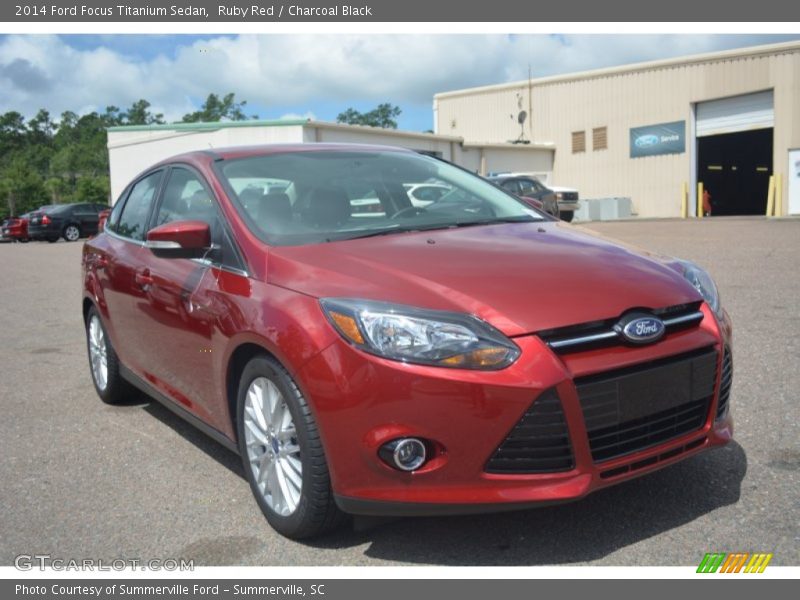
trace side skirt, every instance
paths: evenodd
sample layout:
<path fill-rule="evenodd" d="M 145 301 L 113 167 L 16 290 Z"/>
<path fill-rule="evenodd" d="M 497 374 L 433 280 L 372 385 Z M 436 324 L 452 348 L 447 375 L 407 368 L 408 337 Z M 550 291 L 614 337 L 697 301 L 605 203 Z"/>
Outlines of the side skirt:
<path fill-rule="evenodd" d="M 125 380 L 144 393 L 157 401 L 169 410 L 186 421 L 199 430 L 234 453 L 239 455 L 238 445 L 224 434 L 218 430 L 210 426 L 200 419 L 163 394 L 123 365 L 120 365 L 120 373 Z"/>

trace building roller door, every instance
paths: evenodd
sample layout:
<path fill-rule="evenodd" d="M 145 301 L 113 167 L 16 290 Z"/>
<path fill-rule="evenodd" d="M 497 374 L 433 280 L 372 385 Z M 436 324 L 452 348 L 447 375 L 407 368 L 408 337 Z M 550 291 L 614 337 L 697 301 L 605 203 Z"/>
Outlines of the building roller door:
<path fill-rule="evenodd" d="M 773 91 L 761 92 L 698 103 L 696 117 L 696 134 L 698 138 L 706 136 L 724 134 L 759 129 L 772 128 L 774 124 L 774 108 Z"/>
<path fill-rule="evenodd" d="M 696 131 L 698 156 L 697 176 L 711 196 L 712 216 L 759 214 L 764 214 L 766 208 L 769 180 L 773 170 L 773 136 L 774 114 L 772 91 L 756 93 L 699 103 L 696 108 Z"/>

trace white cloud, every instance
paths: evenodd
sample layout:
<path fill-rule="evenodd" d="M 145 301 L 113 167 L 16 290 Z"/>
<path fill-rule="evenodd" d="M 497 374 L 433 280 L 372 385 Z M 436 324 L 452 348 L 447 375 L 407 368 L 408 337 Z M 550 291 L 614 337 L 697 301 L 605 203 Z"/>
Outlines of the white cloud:
<path fill-rule="evenodd" d="M 143 97 L 171 121 L 196 108 L 209 92 L 224 93 L 232 91 L 251 105 L 302 114 L 324 103 L 346 106 L 361 101 L 427 106 L 436 92 L 527 78 L 529 62 L 534 76 L 540 76 L 774 41 L 775 36 L 689 35 L 570 35 L 566 36 L 440 35 L 274 35 L 221 37 L 185 44 L 176 36 L 177 50 L 145 61 L 104 46 L 90 50 L 77 50 L 57 36 L 10 36 L 0 39 L 0 111 L 17 110 L 29 116 L 43 106 L 56 116 L 65 110 L 103 110 L 108 104 L 124 108 Z M 276 117 L 258 110 L 261 117 Z"/>
<path fill-rule="evenodd" d="M 279 119 L 290 119 L 294 120 L 301 119 L 316 120 L 316 116 L 314 112 L 310 111 L 307 111 L 302 114 L 291 112 L 280 115 Z"/>

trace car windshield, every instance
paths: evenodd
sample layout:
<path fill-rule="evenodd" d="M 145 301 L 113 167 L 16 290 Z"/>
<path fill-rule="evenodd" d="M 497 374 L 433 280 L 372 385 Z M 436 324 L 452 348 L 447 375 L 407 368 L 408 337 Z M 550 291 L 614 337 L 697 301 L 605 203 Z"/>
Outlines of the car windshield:
<path fill-rule="evenodd" d="M 222 161 L 217 168 L 254 232 L 273 245 L 301 245 L 407 232 L 484 225 L 496 223 L 542 221 L 545 217 L 481 178 L 445 162 L 413 153 L 388 150 L 384 151 L 310 150 L 295 152 L 279 153 Z M 445 190 L 434 199 L 424 200 L 409 194 L 421 184 Z"/>

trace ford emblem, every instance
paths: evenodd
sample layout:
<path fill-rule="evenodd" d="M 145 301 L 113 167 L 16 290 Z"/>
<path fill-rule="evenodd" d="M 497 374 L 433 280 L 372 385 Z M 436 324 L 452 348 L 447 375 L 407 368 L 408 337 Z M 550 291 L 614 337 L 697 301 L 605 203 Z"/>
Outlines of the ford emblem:
<path fill-rule="evenodd" d="M 641 314 L 631 314 L 624 317 L 615 325 L 614 330 L 623 338 L 627 341 L 634 344 L 645 344 L 652 343 L 660 339 L 665 334 L 665 327 L 663 322 L 659 318 L 649 315 L 645 315 Z"/>
<path fill-rule="evenodd" d="M 637 147 L 642 148 L 650 147 L 659 144 L 660 140 L 658 136 L 653 134 L 648 134 L 637 137 L 634 143 Z"/>

